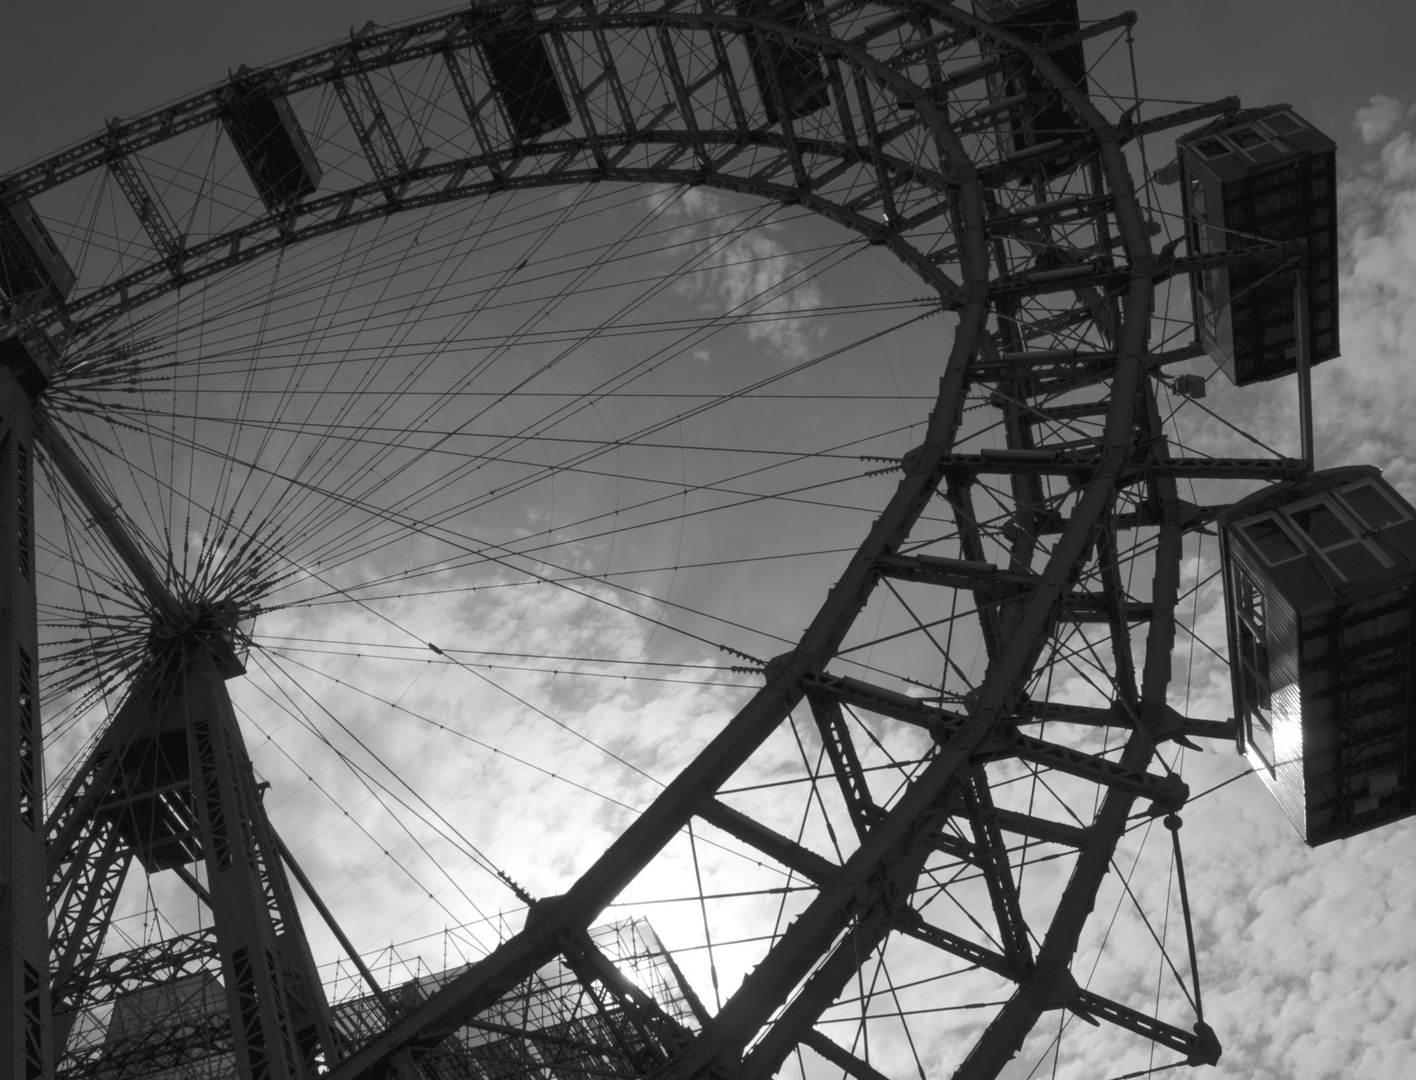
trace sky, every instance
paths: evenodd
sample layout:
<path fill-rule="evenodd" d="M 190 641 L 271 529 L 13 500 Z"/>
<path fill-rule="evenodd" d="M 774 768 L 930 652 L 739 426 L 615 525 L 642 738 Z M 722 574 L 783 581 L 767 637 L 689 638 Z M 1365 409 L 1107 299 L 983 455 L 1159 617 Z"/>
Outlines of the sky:
<path fill-rule="evenodd" d="M 257 631 L 274 643 L 261 695 L 237 697 L 273 817 L 356 940 L 373 950 L 485 914 L 481 946 L 495 940 L 500 908 L 514 927 L 519 903 L 469 864 L 469 843 L 538 896 L 560 892 L 729 716 L 751 677 L 678 665 L 727 663 L 719 641 L 762 659 L 783 648 L 832 580 L 833 555 L 755 564 L 737 575 L 685 571 L 617 578 L 642 590 L 633 597 L 604 585 L 514 591 L 505 564 L 459 579 L 464 590 L 367 602 L 304 606 L 266 616 Z M 557 573 L 611 576 L 625 567 L 677 566 L 852 544 L 888 490 L 888 481 L 852 480 L 821 501 L 667 524 L 603 541 L 584 539 L 604 510 L 650 519 L 670 484 L 776 493 L 834 479 L 829 458 L 796 463 L 788 479 L 724 481 L 761 460 L 749 447 L 899 455 L 928 405 L 932 323 L 884 331 L 911 311 L 844 311 L 850 303 L 918 298 L 921 290 L 869 251 L 837 262 L 818 255 L 841 236 L 800 217 L 768 219 L 713 193 L 645 192 L 581 204 L 565 192 L 535 206 L 505 203 L 470 225 L 504 264 L 544 266 L 553 286 L 575 280 L 579 245 L 621 243 L 641 269 L 594 277 L 585 310 L 635 295 L 642 277 L 692 265 L 668 294 L 661 318 L 734 303 L 794 279 L 730 347 L 713 338 L 686 352 L 698 363 L 662 373 L 665 402 L 625 397 L 554 430 L 583 440 L 663 422 L 670 447 L 622 448 L 550 494 L 486 524 L 498 544 L 536 544 Z M 1408 498 L 1416 497 L 1416 463 L 1408 434 L 1416 330 L 1416 84 L 1408 59 L 1416 15 L 1406 4 L 1157 3 L 1137 2 L 1136 73 L 1145 97 L 1192 102 L 1238 93 L 1247 105 L 1287 100 L 1339 143 L 1343 356 L 1316 372 L 1318 465 L 1377 463 Z M 1312 851 L 1304 846 L 1252 775 L 1187 808 L 1184 841 L 1207 1015 L 1226 1048 L 1216 1077 L 1408 1079 L 1416 1051 L 1416 876 L 1412 822 Z M 372 19 L 386 25 L 431 12 L 413 4 L 370 3 L 27 5 L 9 16 L 0 57 L 0 172 L 97 131 L 108 116 L 129 116 L 207 86 L 241 63 L 263 63 L 319 46 Z M 851 354 L 898 396 L 877 408 L 826 401 L 786 414 L 766 399 L 671 423 L 720 377 L 743 382 L 768 353 L 779 371 L 852 338 L 872 338 Z M 360 764 L 411 803 L 400 777 L 457 826 L 467 843 L 401 835 L 391 794 L 373 791 L 328 753 L 343 726 L 356 730 L 370 755 Z M 1280 446 L 1292 434 L 1292 398 L 1279 387 L 1235 394 L 1211 381 L 1212 405 L 1257 438 Z M 481 318 L 544 335 L 503 370 L 508 385 L 556 347 L 551 330 L 573 328 L 577 309 L 562 307 L 528 323 L 545 283 Z M 360 549 L 358 532 L 325 550 L 359 551 L 358 574 L 389 578 L 449 556 L 446 536 L 403 537 L 397 546 Z M 412 356 L 466 330 L 453 303 L 379 330 L 387 355 Z M 374 457 L 334 459 L 287 431 L 286 458 L 344 491 L 363 494 Z M 1227 716 L 1226 674 L 1200 650 L 1189 650 L 1185 703 L 1194 715 Z M 568 682 L 523 669 L 547 663 L 489 653 L 614 657 L 601 678 Z M 1184 760 L 1192 791 L 1224 783 L 1244 768 L 1227 746 Z M 380 415 L 381 422 L 453 430 L 469 419 L 454 402 L 429 415 L 411 402 Z M 511 222 L 575 216 L 583 230 L 535 250 Z M 592 386 L 624 360 L 608 344 L 566 375 L 562 394 Z M 546 421 L 556 398 L 498 403 L 492 428 Z M 340 595 L 339 569 L 300 562 L 286 590 Z M 402 470 L 383 483 L 415 482 L 436 448 L 407 444 L 381 466 Z M 271 312 L 258 341 L 267 349 L 310 322 L 310 311 Z M 633 904 L 667 936 L 689 934 L 697 913 Z M 476 474 L 490 494 L 562 452 L 546 444 L 522 467 Z M 233 353 L 252 346 L 245 308 L 211 321 Z M 1196 605 L 1191 622 L 1202 640 L 1223 643 L 1221 614 L 1210 598 Z M 442 387 L 457 383 L 455 358 L 438 354 L 421 377 Z M 617 678 L 645 659 L 663 665 L 664 683 Z M 824 365 L 821 387 L 860 387 L 859 373 Z M 681 497 L 674 510 L 701 509 L 728 495 L 712 488 Z M 465 509 L 445 492 L 424 507 L 458 524 Z M 1198 425 L 1191 435 L 1204 448 L 1233 446 L 1221 428 Z M 321 356 L 347 344 L 338 314 L 329 315 Z M 701 996 L 711 995 L 701 951 L 684 962 Z M 128 928 L 135 939 L 156 932 L 137 896 Z M 426 641 L 466 648 L 457 663 L 428 660 Z M 668 607 L 731 614 L 749 634 Z M 741 227 L 727 246 L 704 246 L 724 217 Z M 705 853 L 704 868 L 729 882 L 742 868 Z M 422 947 L 425 964 L 456 960 L 440 938 Z M 438 252 L 408 266 L 408 280 L 437 273 Z M 1084 17 L 1110 16 L 1123 5 L 1081 0 Z M 826 320 L 796 320 L 795 311 L 829 304 L 838 310 Z M 479 718 L 456 737 L 436 725 L 450 716 Z M 698 440 L 738 450 L 716 456 L 687 451 Z M 680 844 L 670 859 L 689 874 L 694 853 Z M 702 641 L 666 634 L 653 619 L 694 631 Z M 749 960 L 720 956 L 724 982 Z M 893 432 L 846 447 L 854 431 Z M 190 492 L 209 482 L 198 470 L 184 478 Z M 272 403 L 281 391 L 275 383 L 253 388 Z M 467 439 L 462 455 L 491 445 Z M 576 715 L 576 734 L 555 721 Z"/>

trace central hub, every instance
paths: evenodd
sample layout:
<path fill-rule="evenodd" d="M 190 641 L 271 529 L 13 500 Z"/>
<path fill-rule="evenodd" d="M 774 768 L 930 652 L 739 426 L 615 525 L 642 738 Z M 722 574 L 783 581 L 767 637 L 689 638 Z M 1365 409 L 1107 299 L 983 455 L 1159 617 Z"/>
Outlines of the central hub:
<path fill-rule="evenodd" d="M 221 675 L 228 679 L 246 673 L 244 661 L 250 646 L 250 625 L 254 620 L 255 611 L 245 610 L 232 600 L 211 601 L 198 599 L 184 605 L 181 619 L 174 621 L 155 615 L 148 637 L 148 650 L 153 660 L 159 664 L 167 660 L 187 656 L 198 650 L 212 654 Z M 246 629 L 241 627 L 242 622 L 248 622 Z"/>

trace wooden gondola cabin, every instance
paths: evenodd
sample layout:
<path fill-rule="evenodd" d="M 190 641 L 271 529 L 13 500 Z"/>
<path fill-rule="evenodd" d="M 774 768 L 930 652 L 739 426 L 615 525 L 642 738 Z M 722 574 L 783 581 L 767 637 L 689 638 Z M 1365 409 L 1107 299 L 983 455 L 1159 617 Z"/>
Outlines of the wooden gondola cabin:
<path fill-rule="evenodd" d="M 1199 269 L 1191 273 L 1192 308 L 1201 346 L 1233 382 L 1241 386 L 1294 373 L 1297 366 L 1294 268 L 1289 264 L 1297 257 L 1307 276 L 1307 335 L 1312 363 L 1338 356 L 1335 143 L 1283 104 L 1239 111 L 1177 139 L 1179 172 L 1190 251 L 1198 255 L 1226 252 L 1271 241 L 1303 241 L 1303 254 L 1281 253 Z"/>
<path fill-rule="evenodd" d="M 277 85 L 264 85 L 258 82 L 243 82 L 238 76 L 224 96 L 223 124 L 262 200 L 273 211 L 289 206 L 317 190 L 321 179 L 321 171 L 315 155 L 288 100 L 281 94 Z"/>
<path fill-rule="evenodd" d="M 1230 507 L 1221 522 L 1228 637 L 1239 745 L 1309 846 L 1351 836 L 1414 813 L 1416 788 L 1413 711 L 1416 671 L 1416 511 L 1370 466 L 1321 471 L 1302 481 L 1271 486 Z"/>

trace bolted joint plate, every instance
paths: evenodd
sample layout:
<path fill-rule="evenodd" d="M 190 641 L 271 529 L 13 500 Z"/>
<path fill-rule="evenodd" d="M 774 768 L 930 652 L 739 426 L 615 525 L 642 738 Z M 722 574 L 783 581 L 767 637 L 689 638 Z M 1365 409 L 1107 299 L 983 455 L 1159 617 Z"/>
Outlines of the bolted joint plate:
<path fill-rule="evenodd" d="M 1203 1065 L 1216 1066 L 1222 1054 L 1222 1049 L 1217 1036 L 1212 1027 L 1203 1021 L 1197 1021 L 1194 1027 L 1195 1041 L 1186 1059 L 1188 1064 L 1194 1066 Z"/>

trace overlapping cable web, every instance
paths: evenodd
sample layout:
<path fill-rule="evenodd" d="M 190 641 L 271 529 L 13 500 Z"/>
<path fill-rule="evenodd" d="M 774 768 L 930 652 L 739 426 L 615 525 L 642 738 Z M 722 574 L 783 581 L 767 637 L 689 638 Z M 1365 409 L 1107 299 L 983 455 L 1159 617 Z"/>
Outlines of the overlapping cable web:
<path fill-rule="evenodd" d="M 871 250 L 774 208 L 672 189 L 620 188 L 512 197 L 337 236 L 150 312 L 127 335 L 106 338 L 89 370 L 56 386 L 48 411 L 178 589 L 236 601 L 252 626 L 242 701 L 260 765 L 274 779 L 273 806 L 314 804 L 322 820 L 360 804 L 394 834 L 341 825 L 385 872 L 410 883 L 393 843 L 420 864 L 414 888 L 447 921 L 467 922 L 467 901 L 423 845 L 444 844 L 475 864 L 479 856 L 416 781 L 422 768 L 383 751 L 405 739 L 468 770 L 442 779 L 469 805 L 489 780 L 507 789 L 505 819 L 574 801 L 617 816 L 639 808 L 672 771 L 655 737 L 626 738 L 626 722 L 663 691 L 719 715 L 748 682 L 721 644 L 760 657 L 780 650 L 795 628 L 762 601 L 771 582 L 842 556 L 870 507 L 877 458 L 902 454 L 928 408 L 930 384 L 909 357 L 945 324 L 936 302 L 893 286 L 894 300 L 847 303 L 845 282 L 881 269 Z M 141 597 L 57 484 L 41 560 L 52 583 L 49 730 L 57 761 L 73 760 L 121 695 L 151 628 Z M 899 372 L 884 385 L 858 377 L 864 369 Z M 789 250 L 778 237 L 797 233 L 816 244 Z"/>
<path fill-rule="evenodd" d="M 463 925 L 469 953 L 489 952 L 525 923 L 524 899 L 561 894 L 658 798 L 667 839 L 596 892 L 607 919 L 647 916 L 703 1001 L 701 1028 L 762 1070 L 825 1076 L 833 1045 L 889 1075 L 946 1073 L 967 1058 L 1048 947 L 1066 959 L 1016 1073 L 1076 1065 L 1094 1044 L 1077 1035 L 1113 999 L 1169 1023 L 1170 1053 L 1201 1013 L 1170 898 L 1174 849 L 1153 839 L 1177 786 L 1185 725 L 1154 613 L 1175 611 L 1183 648 L 1213 605 L 1213 549 L 1179 531 L 1174 414 L 1202 409 L 1162 381 L 1191 360 L 1178 297 L 1151 304 L 1150 236 L 1166 232 L 1175 208 L 1128 175 L 1148 176 L 1122 25 L 1095 30 L 1090 93 L 1067 96 L 1077 149 L 1020 154 L 983 69 L 1012 47 L 971 15 L 847 6 L 812 31 L 777 27 L 782 49 L 833 37 L 839 81 L 784 134 L 750 83 L 749 27 L 614 11 L 601 23 L 565 14 L 562 43 L 583 74 L 602 37 L 644 127 L 612 170 L 586 130 L 504 154 L 471 158 L 442 53 L 372 65 L 361 138 L 315 59 L 285 72 L 325 172 L 325 189 L 293 223 L 264 213 L 214 122 L 148 144 L 136 122 L 124 166 L 85 174 L 39 198 L 87 285 L 68 313 L 74 334 L 43 407 L 176 592 L 232 605 L 248 670 L 230 684 L 273 821 L 363 948 Z M 57 481 L 40 498 L 49 769 L 61 777 L 112 713 L 156 629 L 141 594 Z M 981 699 L 1002 724 L 912 824 L 911 839 L 852 886 L 851 870 L 910 802 Z M 750 703 L 812 626 L 786 707 L 743 735 L 741 759 L 686 794 L 666 789 Z M 123 898 L 128 941 L 190 928 L 203 909 L 158 876 Z M 124 168 L 143 177 L 186 243 L 178 257 L 117 189 Z M 861 607 L 822 621 L 858 550 L 871 560 Z M 789 930 L 838 894 L 846 897 L 807 949 L 779 962 Z M 733 996 L 750 972 L 780 968 L 786 991 L 766 1009 Z M 906 500 L 922 439 L 943 429 L 933 476 Z M 1164 1065 L 1131 1016 L 1118 1061 Z M 717 186 L 673 182 L 678 159 L 707 154 Z M 1035 648 L 1005 688 L 997 671 L 1018 637 Z M 431 28 L 355 41 L 414 51 Z M 1059 595 L 1048 621 L 1029 615 L 1030 596 L 1045 586 Z M 1054 935 L 1048 926 L 1084 902 L 1098 917 Z M 660 61 L 672 51 L 694 91 L 677 95 Z M 1105 882 L 1078 901 L 1068 882 L 1104 870 Z M 610 111 L 609 76 L 580 102 Z M 1207 427 L 1198 448 L 1216 457 L 1232 448 Z M 879 543 L 881 508 L 910 505 Z M 784 195 L 789 170 L 811 198 Z M 337 951 L 312 929 L 321 960 Z"/>

